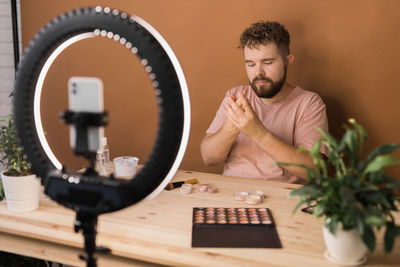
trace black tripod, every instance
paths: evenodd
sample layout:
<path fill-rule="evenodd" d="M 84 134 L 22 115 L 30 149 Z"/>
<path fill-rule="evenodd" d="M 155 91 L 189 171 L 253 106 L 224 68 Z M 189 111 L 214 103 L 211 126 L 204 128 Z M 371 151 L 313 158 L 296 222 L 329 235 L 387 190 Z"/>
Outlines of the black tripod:
<path fill-rule="evenodd" d="M 79 179 L 83 181 L 92 181 L 96 179 L 103 179 L 105 178 L 100 178 L 94 169 L 96 157 L 96 152 L 92 151 L 89 151 L 88 144 L 88 127 L 93 126 L 98 127 L 107 125 L 107 112 L 99 113 L 75 112 L 67 110 L 60 117 L 68 124 L 74 124 L 76 131 L 76 140 L 74 149 L 74 153 L 88 159 L 90 163 L 90 166 L 86 168 L 85 173 L 79 176 Z M 98 217 L 103 209 L 104 202 L 100 201 L 96 203 L 91 203 L 98 199 L 93 195 L 89 195 L 87 201 L 86 199 L 87 205 L 79 205 L 75 204 L 74 209 L 77 213 L 74 228 L 75 232 L 82 232 L 84 239 L 84 245 L 86 256 L 79 254 L 79 258 L 86 261 L 88 267 L 97 267 L 97 261 L 94 255 L 95 252 L 110 253 L 110 249 L 103 247 L 96 247 L 96 242 L 95 242 L 97 231 L 96 232 Z M 81 202 L 85 202 L 85 197 L 77 192 L 76 197 L 80 199 Z M 86 208 L 89 206 L 93 208 L 90 209 Z"/>
<path fill-rule="evenodd" d="M 95 245 L 97 221 L 98 216 L 89 212 L 77 212 L 74 230 L 77 232 L 82 231 L 84 238 L 84 244 L 86 255 L 79 255 L 79 258 L 86 261 L 88 267 L 97 267 L 97 260 L 94 256 L 95 252 L 103 253 L 107 253 L 107 254 L 111 252 L 111 250 L 105 247 L 100 246 L 98 247 Z"/>

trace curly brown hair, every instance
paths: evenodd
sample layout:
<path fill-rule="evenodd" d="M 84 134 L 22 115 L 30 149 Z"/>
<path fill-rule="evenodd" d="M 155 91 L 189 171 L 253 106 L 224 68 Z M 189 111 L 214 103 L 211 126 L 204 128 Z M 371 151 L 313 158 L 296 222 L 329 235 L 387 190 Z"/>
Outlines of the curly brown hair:
<path fill-rule="evenodd" d="M 258 21 L 250 25 L 250 27 L 245 29 L 245 31 L 241 34 L 239 48 L 245 48 L 246 46 L 250 48 L 254 48 L 259 45 L 265 45 L 269 43 L 276 43 L 279 52 L 283 58 L 290 54 L 290 48 L 289 50 L 290 41 L 290 37 L 289 33 L 284 26 L 277 22 L 262 21 Z"/>

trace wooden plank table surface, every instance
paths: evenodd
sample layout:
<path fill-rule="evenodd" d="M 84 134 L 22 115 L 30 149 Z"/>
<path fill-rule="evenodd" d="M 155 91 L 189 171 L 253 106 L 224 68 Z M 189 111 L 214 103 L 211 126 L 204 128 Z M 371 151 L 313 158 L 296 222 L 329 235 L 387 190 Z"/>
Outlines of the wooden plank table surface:
<path fill-rule="evenodd" d="M 300 212 L 291 214 L 298 199 L 289 199 L 287 194 L 298 185 L 230 177 L 213 174 L 185 171 L 178 171 L 173 180 L 178 181 L 195 178 L 201 183 L 211 183 L 218 187 L 218 194 L 199 193 L 194 185 L 194 193 L 187 195 L 181 194 L 179 189 L 161 192 L 156 198 L 138 204 L 117 212 L 101 215 L 98 222 L 97 244 L 110 248 L 113 252 L 108 255 L 95 254 L 98 258 L 98 266 L 151 266 L 160 265 L 183 266 L 338 266 L 327 261 L 323 255 L 325 247 L 322 235 L 322 221 L 311 215 Z M 20 214 L 8 212 L 5 201 L 0 201 L 0 250 L 54 261 L 74 266 L 85 266 L 84 262 L 78 259 L 78 255 L 83 253 L 83 236 L 72 231 L 75 218 L 74 212 L 59 205 L 43 194 L 38 211 Z M 192 207 L 266 207 L 271 210 L 283 248 L 279 249 L 253 248 L 191 248 L 192 218 Z M 400 266 L 400 240 L 397 240 L 393 253 L 385 256 L 382 250 L 382 238 L 379 237 L 377 253 L 368 256 L 367 266 Z M 232 200 L 233 192 L 263 190 L 267 197 L 262 204 L 250 205 Z"/>

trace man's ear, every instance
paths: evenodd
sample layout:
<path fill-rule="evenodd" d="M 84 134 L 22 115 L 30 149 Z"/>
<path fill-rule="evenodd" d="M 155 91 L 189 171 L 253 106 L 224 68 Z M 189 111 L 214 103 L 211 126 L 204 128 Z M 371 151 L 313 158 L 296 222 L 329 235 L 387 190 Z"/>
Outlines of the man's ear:
<path fill-rule="evenodd" d="M 289 66 L 293 64 L 294 60 L 294 55 L 290 54 L 286 57 L 286 62 L 287 66 Z"/>

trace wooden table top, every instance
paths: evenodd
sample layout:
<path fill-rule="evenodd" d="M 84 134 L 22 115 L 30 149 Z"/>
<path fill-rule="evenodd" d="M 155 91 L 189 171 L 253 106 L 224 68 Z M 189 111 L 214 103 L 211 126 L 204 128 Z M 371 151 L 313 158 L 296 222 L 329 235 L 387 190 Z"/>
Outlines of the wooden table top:
<path fill-rule="evenodd" d="M 165 190 L 153 199 L 110 214 L 100 215 L 98 223 L 97 245 L 106 246 L 112 250 L 112 255 L 98 255 L 98 266 L 153 266 L 158 264 L 180 266 L 336 266 L 325 259 L 323 255 L 325 248 L 322 233 L 322 221 L 311 215 L 300 212 L 291 214 L 298 199 L 289 199 L 287 194 L 298 185 L 230 177 L 213 174 L 185 171 L 178 171 L 173 180 L 178 181 L 195 178 L 201 183 L 213 183 L 218 189 L 218 194 L 199 193 L 194 185 L 194 193 L 186 195 L 180 193 L 179 188 L 169 191 Z M 77 254 L 82 252 L 83 236 L 72 231 L 75 218 L 74 212 L 59 205 L 43 195 L 41 200 L 39 209 L 33 212 L 20 214 L 8 212 L 5 201 L 0 201 L 0 250 L 56 261 L 75 266 L 85 266 L 85 263 L 77 258 Z M 266 207 L 271 210 L 283 248 L 279 249 L 253 248 L 191 248 L 192 218 L 192 207 Z M 378 252 L 369 256 L 366 266 L 400 266 L 400 242 L 398 239 L 392 254 L 386 256 L 382 251 L 382 238 L 378 238 Z M 267 195 L 263 203 L 256 205 L 251 205 L 233 200 L 232 196 L 235 191 L 248 191 L 261 190 Z"/>

